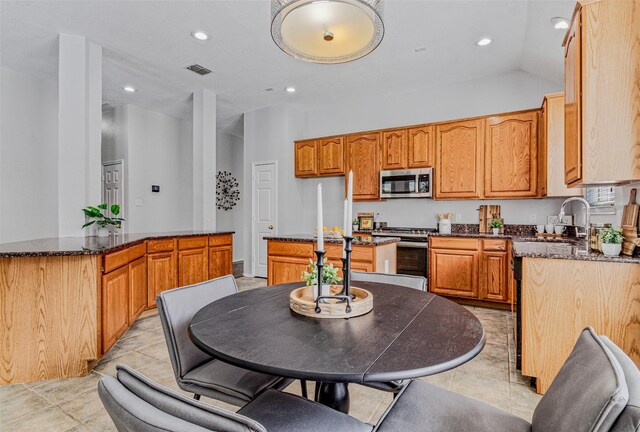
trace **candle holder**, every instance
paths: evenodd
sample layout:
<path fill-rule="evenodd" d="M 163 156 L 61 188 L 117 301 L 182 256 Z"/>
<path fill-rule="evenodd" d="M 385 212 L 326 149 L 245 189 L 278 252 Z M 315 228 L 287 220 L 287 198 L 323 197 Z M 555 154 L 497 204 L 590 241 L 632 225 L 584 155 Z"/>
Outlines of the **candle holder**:
<path fill-rule="evenodd" d="M 341 258 L 343 265 L 343 289 L 340 294 L 352 300 L 356 297 L 350 293 L 350 279 L 351 257 L 353 236 L 344 236 L 345 245 L 344 249 L 345 253 L 345 257 Z"/>
<path fill-rule="evenodd" d="M 325 251 L 315 250 L 315 252 L 317 259 L 316 265 L 317 269 L 317 275 L 318 299 L 324 296 L 323 289 L 323 275 L 324 259 Z M 324 302 L 324 299 L 321 301 Z"/>

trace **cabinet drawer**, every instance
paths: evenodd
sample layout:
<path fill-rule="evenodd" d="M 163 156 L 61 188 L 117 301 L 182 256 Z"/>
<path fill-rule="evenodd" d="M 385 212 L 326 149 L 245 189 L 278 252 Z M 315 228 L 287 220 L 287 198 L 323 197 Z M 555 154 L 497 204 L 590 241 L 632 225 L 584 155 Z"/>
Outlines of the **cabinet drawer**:
<path fill-rule="evenodd" d="M 186 238 L 178 238 L 178 250 L 194 249 L 207 247 L 208 240 L 207 237 L 190 237 Z"/>
<path fill-rule="evenodd" d="M 146 253 L 146 246 L 145 242 L 140 243 L 140 244 L 133 246 L 129 248 L 129 262 L 134 261 L 139 258 L 143 257 Z"/>
<path fill-rule="evenodd" d="M 293 257 L 311 258 L 315 256 L 313 252 L 314 248 L 314 243 L 288 242 L 280 242 L 268 241 L 268 256 L 275 255 Z"/>
<path fill-rule="evenodd" d="M 173 237 L 172 239 L 150 240 L 147 243 L 147 249 L 148 253 L 163 252 L 170 252 L 174 250 L 176 241 Z"/>
<path fill-rule="evenodd" d="M 430 247 L 433 248 L 447 249 L 462 250 L 477 250 L 479 247 L 479 240 L 472 238 L 441 237 L 432 237 L 430 240 Z"/>
<path fill-rule="evenodd" d="M 500 240 L 488 239 L 484 239 L 483 242 L 483 250 L 490 251 L 506 251 L 508 246 L 508 240 Z"/>
<path fill-rule="evenodd" d="M 108 254 L 104 256 L 104 272 L 105 274 L 125 265 L 129 262 L 129 248 L 112 253 Z"/>
<path fill-rule="evenodd" d="M 209 246 L 214 246 L 231 245 L 232 243 L 232 234 L 223 234 L 225 235 L 220 235 L 210 236 L 209 239 Z"/>

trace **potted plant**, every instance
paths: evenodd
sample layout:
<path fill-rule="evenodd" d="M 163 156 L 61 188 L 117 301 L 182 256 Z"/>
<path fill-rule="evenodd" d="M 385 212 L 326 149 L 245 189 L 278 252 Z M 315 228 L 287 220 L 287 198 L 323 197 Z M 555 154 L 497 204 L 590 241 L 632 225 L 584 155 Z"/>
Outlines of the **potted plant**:
<path fill-rule="evenodd" d="M 313 287 L 313 291 L 314 301 L 318 296 L 318 289 L 317 282 L 318 284 L 317 263 L 310 259 L 310 263 L 307 267 L 307 271 L 303 272 L 302 278 L 306 283 L 306 287 Z M 324 286 L 336 284 L 342 280 L 342 278 L 338 276 L 338 268 L 334 267 L 332 263 L 327 264 L 327 258 L 324 258 L 324 264 L 322 274 L 322 281 Z"/>
<path fill-rule="evenodd" d="M 359 227 L 359 220 L 360 219 L 354 218 L 352 222 L 352 228 L 354 232 L 358 231 Z"/>
<path fill-rule="evenodd" d="M 500 231 L 500 230 L 504 225 L 502 220 L 500 219 L 493 219 L 491 222 L 491 226 L 493 235 L 498 235 Z"/>
<path fill-rule="evenodd" d="M 606 228 L 601 230 L 600 234 L 600 238 L 602 242 L 602 250 L 604 255 L 611 256 L 617 256 L 620 254 L 624 238 L 622 234 L 622 229 Z"/>
<path fill-rule="evenodd" d="M 92 220 L 84 224 L 82 228 L 85 228 L 94 224 L 94 223 L 98 226 L 97 235 L 100 237 L 108 236 L 110 232 L 109 228 L 118 229 L 120 228 L 122 223 L 125 219 L 118 217 L 120 210 L 120 206 L 116 204 L 111 206 L 110 210 L 114 217 L 108 217 L 103 212 L 107 210 L 107 204 L 103 203 L 96 206 L 88 206 L 82 210 L 86 217 Z"/>

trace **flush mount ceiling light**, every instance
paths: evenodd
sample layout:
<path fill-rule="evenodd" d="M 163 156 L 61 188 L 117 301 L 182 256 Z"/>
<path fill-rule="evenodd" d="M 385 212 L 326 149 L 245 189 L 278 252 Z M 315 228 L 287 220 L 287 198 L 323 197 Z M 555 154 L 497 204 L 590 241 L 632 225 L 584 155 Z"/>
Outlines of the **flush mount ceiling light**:
<path fill-rule="evenodd" d="M 384 36 L 384 25 L 382 20 L 383 0 L 271 0 L 272 14 L 271 32 L 274 42 L 286 53 L 298 59 L 314 63 L 333 64 L 349 62 L 367 55 L 377 48 Z"/>
<path fill-rule="evenodd" d="M 569 21 L 565 18 L 561 17 L 555 17 L 551 19 L 552 26 L 553 24 L 554 29 L 568 29 L 569 25 Z"/>
<path fill-rule="evenodd" d="M 199 31 L 195 31 L 191 33 L 192 37 L 193 37 L 198 40 L 203 41 L 207 40 L 210 37 L 205 32 Z"/>
<path fill-rule="evenodd" d="M 123 90 L 130 93 L 136 92 L 136 89 L 134 87 L 130 86 L 125 86 L 124 85 Z"/>
<path fill-rule="evenodd" d="M 479 46 L 485 46 L 489 45 L 492 41 L 490 38 L 481 38 L 476 44 Z"/>

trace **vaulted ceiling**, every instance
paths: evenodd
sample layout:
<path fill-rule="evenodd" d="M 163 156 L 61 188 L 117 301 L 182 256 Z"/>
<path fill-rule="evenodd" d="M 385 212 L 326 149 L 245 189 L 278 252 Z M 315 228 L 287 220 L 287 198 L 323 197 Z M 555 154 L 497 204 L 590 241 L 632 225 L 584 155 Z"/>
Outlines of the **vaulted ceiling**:
<path fill-rule="evenodd" d="M 98 1 L 4 1 L 0 2 L 1 66 L 52 80 L 57 79 L 57 34 L 64 33 L 83 35 L 103 47 L 103 99 L 113 105 L 130 103 L 182 118 L 190 118 L 190 95 L 193 90 L 205 88 L 218 93 L 218 127 L 229 132 L 237 132 L 242 112 L 285 102 L 312 107 L 358 98 L 373 93 L 388 93 L 478 78 L 516 70 L 523 70 L 555 82 L 562 82 L 563 66 L 562 31 L 553 29 L 549 19 L 556 16 L 570 18 L 575 0 L 518 0 L 424 1 L 386 0 L 384 20 L 386 33 L 382 44 L 370 55 L 357 61 L 340 65 L 315 65 L 295 60 L 278 49 L 270 37 L 270 2 L 266 0 L 198 1 Z M 211 75 L 199 76 L 184 68 L 195 62 L 215 71 Z M 198 41 L 189 35 L 195 30 L 202 30 L 210 35 L 209 41 Z M 477 47 L 475 41 L 489 36 L 494 42 L 486 47 Z M 130 84 L 139 90 L 132 94 L 122 92 L 122 86 Z M 283 90 L 288 85 L 296 86 L 297 92 L 291 95 Z"/>

